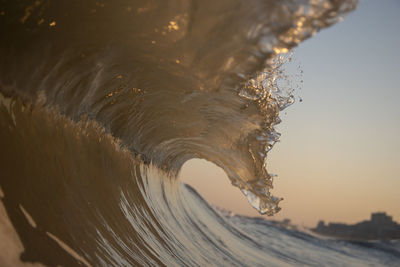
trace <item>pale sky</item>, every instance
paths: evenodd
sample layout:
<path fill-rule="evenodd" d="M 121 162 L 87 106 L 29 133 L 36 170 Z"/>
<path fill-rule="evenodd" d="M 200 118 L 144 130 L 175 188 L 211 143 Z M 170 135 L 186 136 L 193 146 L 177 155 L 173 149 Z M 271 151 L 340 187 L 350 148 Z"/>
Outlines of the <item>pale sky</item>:
<path fill-rule="evenodd" d="M 298 225 L 314 226 L 321 218 L 327 222 L 345 222 L 352 223 L 368 219 L 371 212 L 386 211 L 400 223 L 400 83 L 400 0 L 366 0 L 360 2 L 358 9 L 346 17 L 344 21 L 328 29 L 322 31 L 300 45 L 294 52 L 294 69 L 300 63 L 303 75 L 302 89 L 294 93 L 302 98 L 303 102 L 298 101 L 282 113 L 281 117 L 283 121 L 277 128 L 282 135 L 281 140 L 269 154 L 269 173 L 279 174 L 274 183 L 273 194 L 284 198 L 281 203 L 282 211 L 271 219 L 289 218 Z M 216 166 L 201 160 L 192 160 L 184 165 L 181 175 L 183 181 L 195 187 L 209 202 L 241 214 L 257 216 L 257 212 L 252 208 L 239 190 L 231 185 L 224 172 Z"/>

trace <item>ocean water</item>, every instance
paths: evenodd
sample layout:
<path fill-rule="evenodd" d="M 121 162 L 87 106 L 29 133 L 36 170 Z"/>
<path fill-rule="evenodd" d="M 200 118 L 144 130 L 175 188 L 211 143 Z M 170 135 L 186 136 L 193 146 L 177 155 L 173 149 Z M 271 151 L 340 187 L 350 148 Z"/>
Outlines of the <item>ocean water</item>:
<path fill-rule="evenodd" d="M 242 0 L 196 1 L 183 0 L 169 1 L 160 0 L 60 1 L 43 0 L 31 1 L 0 1 L 0 171 L 0 185 L 4 195 L 2 200 L 11 221 L 24 247 L 20 260 L 54 266 L 233 266 L 340 265 L 352 266 L 400 265 L 400 242 L 354 242 L 325 239 L 312 235 L 305 230 L 283 228 L 261 219 L 230 215 L 212 208 L 196 192 L 177 178 L 181 167 L 188 159 L 201 158 L 213 162 L 225 171 L 232 183 L 244 193 L 252 206 L 262 214 L 271 215 L 279 211 L 280 197 L 272 196 L 273 176 L 267 172 L 267 153 L 280 136 L 273 127 L 280 122 L 279 112 L 294 102 L 293 91 L 284 72 L 284 63 L 290 61 L 290 50 L 325 27 L 331 26 L 356 7 L 356 1 L 334 0 L 246 1 Z"/>

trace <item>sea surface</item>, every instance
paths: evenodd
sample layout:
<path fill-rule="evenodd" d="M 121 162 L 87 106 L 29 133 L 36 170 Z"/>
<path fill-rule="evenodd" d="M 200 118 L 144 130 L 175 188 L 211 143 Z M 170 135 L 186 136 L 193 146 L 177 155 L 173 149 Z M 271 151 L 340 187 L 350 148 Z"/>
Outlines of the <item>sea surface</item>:
<path fill-rule="evenodd" d="M 294 87 L 289 81 L 283 67 L 291 60 L 290 50 L 321 30 L 338 22 L 356 7 L 357 2 L 350 0 L 213 0 L 110 0 L 106 1 L 80 0 L 0 0 L 0 185 L 3 193 L 2 202 L 24 248 L 20 258 L 23 262 L 37 262 L 49 266 L 283 266 L 297 265 L 318 266 L 400 266 L 400 246 L 398 241 L 349 242 L 317 237 L 304 230 L 286 228 L 259 218 L 236 216 L 214 209 L 192 188 L 184 184 L 177 178 L 182 165 L 190 159 L 199 158 L 212 162 L 224 170 L 234 186 L 240 189 L 253 207 L 266 216 L 279 212 L 280 197 L 272 195 L 273 177 L 267 170 L 267 154 L 281 135 L 273 127 L 280 122 L 279 112 L 294 102 Z"/>

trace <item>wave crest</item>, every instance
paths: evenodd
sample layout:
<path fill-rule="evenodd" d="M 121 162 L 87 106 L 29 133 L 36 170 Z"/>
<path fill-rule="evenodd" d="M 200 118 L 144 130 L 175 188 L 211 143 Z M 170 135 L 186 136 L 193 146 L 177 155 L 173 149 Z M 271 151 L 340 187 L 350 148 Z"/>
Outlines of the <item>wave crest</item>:
<path fill-rule="evenodd" d="M 239 187 L 258 211 L 271 215 L 277 211 L 280 199 L 271 196 L 272 180 L 266 169 L 266 155 L 279 137 L 273 126 L 279 122 L 279 111 L 292 103 L 291 88 L 278 88 L 276 81 L 281 71 L 280 55 L 321 29 L 339 21 L 341 16 L 355 8 L 356 2 L 351 0 L 289 1 L 154 1 L 120 1 L 95 2 L 67 1 L 60 3 L 52 1 L 37 1 L 33 6 L 26 2 L 17 8 L 10 2 L 5 5 L 6 22 L 1 29 L 2 35 L 9 37 L 1 46 L 2 55 L 7 55 L 1 62 L 1 90 L 4 94 L 20 96 L 26 101 L 36 99 L 41 90 L 46 97 L 45 105 L 57 107 L 60 112 L 75 121 L 81 120 L 82 116 L 95 120 L 136 155 L 140 155 L 144 162 L 151 163 L 175 176 L 185 161 L 192 158 L 204 158 L 223 168 L 234 185 Z"/>

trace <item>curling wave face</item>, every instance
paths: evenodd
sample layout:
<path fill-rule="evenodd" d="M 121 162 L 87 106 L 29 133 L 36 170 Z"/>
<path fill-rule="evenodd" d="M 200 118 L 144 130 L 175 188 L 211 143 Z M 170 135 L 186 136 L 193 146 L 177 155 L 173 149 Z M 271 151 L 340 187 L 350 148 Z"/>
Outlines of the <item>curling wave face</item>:
<path fill-rule="evenodd" d="M 253 207 L 260 212 L 271 215 L 278 211 L 280 198 L 271 196 L 272 178 L 267 171 L 267 153 L 280 136 L 273 128 L 279 121 L 279 111 L 293 103 L 292 89 L 279 87 L 284 59 L 281 55 L 318 31 L 338 21 L 341 16 L 355 8 L 356 0 L 302 1 L 208 1 L 128 1 L 38 1 L 4 1 L 0 18 L 0 34 L 6 37 L 0 44 L 0 90 L 2 94 L 1 117 L 1 168 L 6 173 L 1 179 L 7 209 L 14 224 L 18 224 L 21 204 L 42 226 L 41 230 L 57 235 L 89 263 L 108 264 L 146 264 L 167 262 L 184 263 L 206 262 L 222 253 L 224 258 L 251 253 L 235 235 L 226 240 L 215 235 L 217 229 L 224 229 L 225 221 L 208 209 L 201 209 L 205 204 L 192 196 L 187 201 L 176 177 L 183 163 L 192 158 L 204 158 L 223 168 L 234 185 L 241 189 Z M 205 239 L 220 249 L 219 243 L 240 242 L 228 251 L 218 249 L 215 255 L 199 246 Z M 194 227 L 202 232 L 194 239 L 190 234 Z M 214 225 L 209 233 L 201 230 L 204 225 Z M 45 234 L 42 242 L 56 242 Z M 193 212 L 204 221 L 190 219 Z M 248 262 L 238 256 L 233 262 Z M 28 188 L 32 193 L 24 194 Z"/>
<path fill-rule="evenodd" d="M 400 242 L 355 243 L 331 240 L 322 240 L 303 232 L 282 228 L 260 218 L 234 216 L 213 209 L 195 191 L 156 166 L 144 163 L 140 156 L 136 156 L 95 121 L 88 118 L 75 122 L 41 102 L 30 105 L 23 104 L 21 100 L 2 98 L 0 109 L 0 140 L 3 140 L 0 158 L 2 165 L 1 185 L 4 192 L 3 202 L 24 246 L 21 261 L 38 262 L 50 266 L 258 266 L 307 265 L 318 266 L 322 264 L 335 266 L 341 264 L 354 266 L 377 265 L 395 265 L 400 257 Z"/>

